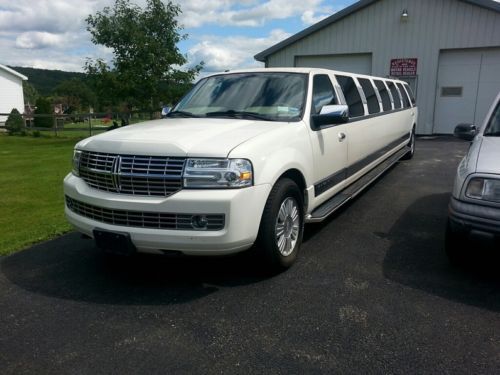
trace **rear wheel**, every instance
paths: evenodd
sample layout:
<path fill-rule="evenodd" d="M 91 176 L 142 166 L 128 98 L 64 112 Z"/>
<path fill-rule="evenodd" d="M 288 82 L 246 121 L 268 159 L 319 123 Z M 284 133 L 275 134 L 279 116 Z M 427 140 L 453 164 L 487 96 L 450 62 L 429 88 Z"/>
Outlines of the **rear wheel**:
<path fill-rule="evenodd" d="M 408 144 L 409 149 L 407 153 L 400 159 L 404 160 L 409 160 L 413 158 L 415 151 L 415 128 L 413 128 L 411 133 L 410 140 Z"/>
<path fill-rule="evenodd" d="M 274 270 L 282 270 L 291 266 L 295 260 L 302 240 L 304 220 L 303 199 L 299 188 L 292 180 L 285 178 L 278 181 L 273 188 L 266 203 L 261 222 L 257 242 L 257 249 L 270 267 Z"/>

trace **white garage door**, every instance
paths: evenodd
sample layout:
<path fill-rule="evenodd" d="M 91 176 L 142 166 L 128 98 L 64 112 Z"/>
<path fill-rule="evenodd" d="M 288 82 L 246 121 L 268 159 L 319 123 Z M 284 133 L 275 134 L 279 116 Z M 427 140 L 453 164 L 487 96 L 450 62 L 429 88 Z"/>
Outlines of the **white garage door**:
<path fill-rule="evenodd" d="M 452 133 L 456 125 L 460 123 L 473 123 L 480 126 L 489 107 L 500 90 L 500 49 L 485 49 L 483 50 L 442 51 L 440 55 L 434 124 L 434 133 L 440 133 L 447 134 Z"/>
<path fill-rule="evenodd" d="M 330 55 L 308 56 L 295 56 L 295 67 L 302 67 L 323 68 L 337 70 L 370 75 L 372 71 L 372 54 L 351 54 L 347 55 Z"/>

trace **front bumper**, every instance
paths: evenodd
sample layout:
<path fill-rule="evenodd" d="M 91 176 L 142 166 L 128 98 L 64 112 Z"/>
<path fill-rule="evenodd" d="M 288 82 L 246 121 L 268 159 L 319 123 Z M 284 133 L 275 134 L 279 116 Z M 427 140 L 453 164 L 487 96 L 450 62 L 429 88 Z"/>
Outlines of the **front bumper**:
<path fill-rule="evenodd" d="M 260 185 L 242 189 L 198 190 L 182 190 L 168 197 L 158 197 L 138 196 L 110 193 L 91 188 L 81 179 L 69 174 L 64 181 L 64 191 L 65 195 L 75 200 L 91 205 L 109 209 L 145 212 L 165 212 L 181 214 L 199 214 L 216 213 L 225 215 L 225 225 L 223 229 L 215 231 L 155 229 L 108 224 L 79 215 L 69 209 L 66 204 L 65 211 L 68 221 L 79 231 L 93 238 L 93 230 L 97 228 L 112 231 L 129 233 L 132 241 L 139 252 L 160 253 L 164 251 L 179 251 L 187 255 L 221 255 L 233 253 L 245 250 L 252 246 L 256 239 L 264 206 L 271 189 L 271 185 Z"/>
<path fill-rule="evenodd" d="M 474 237 L 489 238 L 489 239 L 500 238 L 500 208 L 463 202 L 452 197 L 449 204 L 449 215 L 451 230 L 455 232 L 465 233 Z"/>

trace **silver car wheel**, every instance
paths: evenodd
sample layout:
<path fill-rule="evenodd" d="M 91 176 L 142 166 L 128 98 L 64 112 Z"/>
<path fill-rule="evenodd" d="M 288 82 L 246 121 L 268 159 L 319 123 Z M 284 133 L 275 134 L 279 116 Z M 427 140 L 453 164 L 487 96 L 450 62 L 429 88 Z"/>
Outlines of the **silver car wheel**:
<path fill-rule="evenodd" d="M 282 203 L 279 210 L 275 225 L 275 233 L 276 243 L 279 251 L 282 256 L 288 256 L 292 253 L 296 246 L 300 230 L 300 225 L 299 210 L 297 202 L 293 197 L 287 197 Z"/>

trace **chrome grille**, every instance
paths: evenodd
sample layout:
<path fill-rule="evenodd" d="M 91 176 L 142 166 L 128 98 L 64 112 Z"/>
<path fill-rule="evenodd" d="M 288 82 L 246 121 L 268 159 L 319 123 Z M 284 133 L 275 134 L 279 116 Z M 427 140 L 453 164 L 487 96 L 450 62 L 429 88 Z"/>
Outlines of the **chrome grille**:
<path fill-rule="evenodd" d="M 88 204 L 71 198 L 66 196 L 66 204 L 69 209 L 77 214 L 93 220 L 109 224 L 132 227 L 152 228 L 157 229 L 188 230 L 200 230 L 192 226 L 193 217 L 200 214 L 185 214 L 135 211 L 104 208 Z M 206 228 L 201 230 L 215 231 L 223 229 L 225 224 L 225 214 L 206 214 L 207 224 Z"/>
<path fill-rule="evenodd" d="M 85 180 L 87 184 L 96 189 L 125 194 L 155 196 L 168 196 L 182 189 L 182 174 L 185 162 L 185 158 L 155 156 L 122 155 L 83 151 L 81 155 L 79 167 L 80 177 Z"/>

